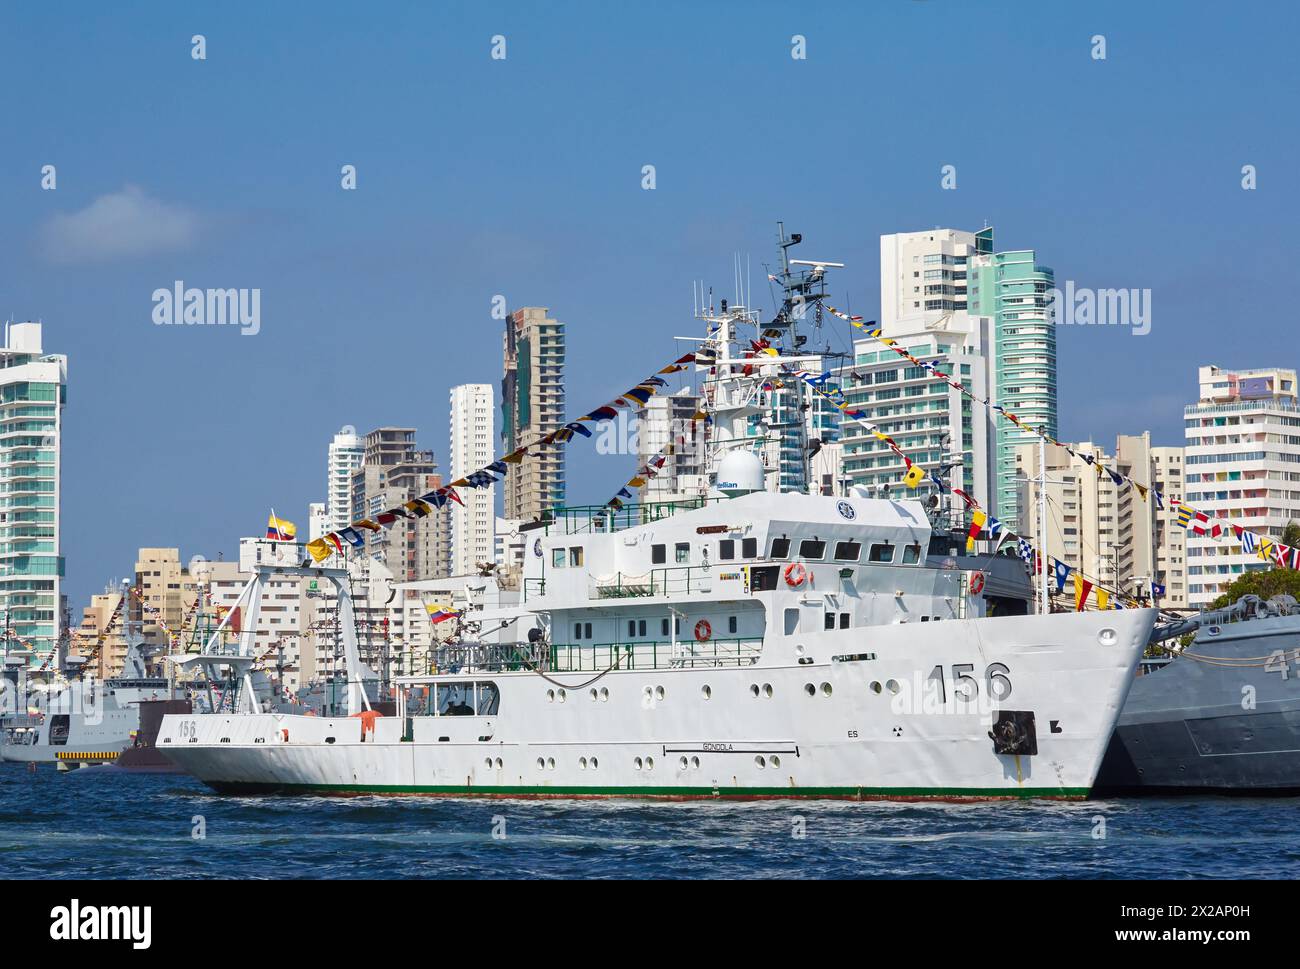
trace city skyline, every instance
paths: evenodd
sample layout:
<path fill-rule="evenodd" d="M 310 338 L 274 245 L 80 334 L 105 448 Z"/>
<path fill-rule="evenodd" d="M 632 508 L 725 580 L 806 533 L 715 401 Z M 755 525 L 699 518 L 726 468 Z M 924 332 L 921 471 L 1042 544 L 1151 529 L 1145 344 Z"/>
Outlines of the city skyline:
<path fill-rule="evenodd" d="M 601 10 L 604 34 L 577 35 L 539 11 L 408 12 L 411 47 L 383 61 L 393 37 L 337 40 L 345 8 L 323 8 L 317 24 L 278 14 L 166 10 L 126 27 L 97 11 L 86 14 L 94 32 L 37 9 L 6 9 L 0 20 L 45 44 L 2 43 L 10 90 L 35 85 L 44 95 L 13 104 L 14 128 L 25 133 L 0 171 L 0 194 L 8 217 L 0 309 L 15 321 L 43 320 L 45 350 L 69 357 L 71 390 L 64 428 L 63 552 L 72 614 L 145 547 L 181 546 L 182 556 L 234 554 L 239 536 L 256 533 L 270 508 L 306 527 L 307 502 L 320 500 L 321 447 L 339 427 L 417 426 L 445 469 L 445 395 L 454 384 L 499 380 L 501 324 L 492 307 L 546 306 L 567 325 L 569 414 L 602 401 L 639 376 L 647 346 L 672 351 L 672 336 L 694 333 L 688 287 L 701 276 L 727 294 L 732 252 L 746 253 L 756 280 L 775 259 L 775 221 L 804 234 L 806 254 L 845 262 L 831 300 L 857 313 L 878 313 L 878 236 L 939 226 L 997 229 L 999 251 L 1033 248 L 1064 285 L 1150 289 L 1155 303 L 1150 334 L 1137 339 L 1124 327 L 1063 327 L 1058 331 L 1060 439 L 1105 441 L 1150 429 L 1154 445 L 1179 445 L 1198 366 L 1265 366 L 1263 342 L 1286 332 L 1269 281 L 1288 269 L 1295 188 L 1285 176 L 1297 137 L 1287 125 L 1283 43 L 1297 15 L 1284 7 L 1265 12 L 1275 30 L 1249 32 L 1227 12 L 1193 9 L 1177 21 L 1105 3 L 1085 12 L 1044 10 L 1011 25 L 953 5 L 902 4 L 843 15 L 860 29 L 821 33 L 815 19 L 775 6 L 744 19 L 692 8 L 688 37 L 666 21 Z M 977 138 L 979 121 L 955 111 L 937 140 L 913 106 L 969 89 L 976 72 L 991 85 L 1033 75 L 1023 106 L 1037 118 L 1032 149 Z M 193 286 L 261 289 L 261 331 L 248 338 L 229 328 L 156 326 L 150 294 L 179 280 Z M 833 122 L 801 153 L 728 154 L 714 104 L 729 103 L 726 125 L 759 132 L 812 102 Z M 394 141 L 390 110 L 368 111 L 390 86 L 454 83 L 472 79 L 464 99 L 443 99 L 446 114 Z M 603 457 L 580 443 L 566 452 L 571 500 L 602 502 L 636 462 L 635 455 Z M 917 50 L 890 40 L 927 35 L 926 54 L 948 70 L 918 73 L 906 66 Z M 666 69 L 649 88 L 614 65 L 654 56 Z M 1177 52 L 1209 39 L 1232 54 L 1191 66 Z M 573 101 L 572 121 L 536 120 L 540 103 Z M 185 151 L 167 116 L 199 133 L 204 151 Z M 115 110 L 86 90 L 90 77 L 107 73 Z M 488 59 L 489 38 L 502 32 L 511 45 L 504 63 Z M 268 136 L 255 159 L 238 147 L 238 132 Z M 1109 40 L 1107 60 L 1091 59 L 1089 38 L 1102 31 Z M 718 76 L 707 56 L 722 47 L 735 69 Z M 192 34 L 207 34 L 208 60 L 190 59 Z M 790 59 L 791 35 L 807 35 L 807 61 Z M 323 41 L 354 68 L 336 78 Z M 1246 346 L 1223 339 L 1245 325 L 1259 336 Z M 1242 166 L 1257 167 L 1259 190 L 1242 190 Z M 57 166 L 57 189 L 41 189 L 42 166 Z M 357 189 L 340 188 L 340 169 L 355 164 Z M 656 165 L 656 189 L 641 188 L 643 165 Z M 941 188 L 942 166 L 956 166 L 956 189 Z M 508 141 L 545 147 L 515 155 L 500 148 Z M 603 90 L 591 90 L 588 75 L 614 71 Z M 853 341 L 842 326 L 828 340 Z"/>

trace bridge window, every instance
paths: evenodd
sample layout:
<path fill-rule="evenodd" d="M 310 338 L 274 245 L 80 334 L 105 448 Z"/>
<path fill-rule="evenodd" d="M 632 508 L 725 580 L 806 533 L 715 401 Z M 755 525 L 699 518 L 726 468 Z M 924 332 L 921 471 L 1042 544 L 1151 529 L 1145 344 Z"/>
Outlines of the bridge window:
<path fill-rule="evenodd" d="M 564 548 L 556 548 L 552 550 L 552 566 L 555 568 L 561 568 L 565 567 L 566 561 L 566 552 Z"/>
<path fill-rule="evenodd" d="M 474 716 L 474 683 L 443 683 L 437 684 L 437 707 L 439 716 Z"/>
<path fill-rule="evenodd" d="M 836 623 L 836 618 L 835 613 L 828 612 L 824 614 L 824 630 L 831 630 L 835 629 Z"/>
<path fill-rule="evenodd" d="M 846 629 L 850 628 L 851 614 L 847 612 L 842 612 L 839 617 L 839 629 Z"/>
<path fill-rule="evenodd" d="M 861 543 L 854 541 L 841 541 L 836 543 L 834 557 L 837 561 L 844 561 L 855 562 L 859 560 L 861 549 Z"/>
<path fill-rule="evenodd" d="M 718 560 L 733 560 L 735 557 L 735 544 L 734 540 L 719 540 Z"/>
<path fill-rule="evenodd" d="M 481 681 L 477 684 L 477 711 L 479 716 L 494 716 L 498 714 L 500 699 L 499 690 L 495 683 Z"/>
<path fill-rule="evenodd" d="M 892 563 L 894 556 L 894 552 L 895 546 L 889 543 L 873 543 L 870 548 L 869 561 L 875 563 Z"/>
<path fill-rule="evenodd" d="M 790 540 L 783 537 L 781 538 L 776 538 L 772 540 L 770 557 L 773 559 L 785 559 L 789 556 L 790 546 Z"/>
<path fill-rule="evenodd" d="M 744 538 L 742 541 L 742 557 L 749 559 L 756 558 L 758 553 L 757 550 L 757 538 Z"/>
<path fill-rule="evenodd" d="M 799 551 L 800 557 L 809 560 L 820 560 L 825 556 L 826 544 L 824 541 L 816 539 L 805 539 L 800 542 Z"/>
<path fill-rule="evenodd" d="M 903 564 L 916 564 L 920 558 L 920 544 L 911 544 L 904 547 Z"/>
<path fill-rule="evenodd" d="M 666 564 L 666 545 L 662 544 L 656 544 L 651 546 L 652 564 Z"/>
<path fill-rule="evenodd" d="M 579 567 L 583 565 L 583 546 L 569 547 L 569 565 L 572 567 Z"/>

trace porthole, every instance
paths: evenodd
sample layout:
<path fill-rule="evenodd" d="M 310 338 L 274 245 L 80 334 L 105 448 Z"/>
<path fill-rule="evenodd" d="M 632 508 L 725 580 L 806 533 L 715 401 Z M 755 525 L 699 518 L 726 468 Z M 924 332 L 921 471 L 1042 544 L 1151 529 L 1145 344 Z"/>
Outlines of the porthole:
<path fill-rule="evenodd" d="M 545 767 L 545 762 L 543 758 L 539 757 L 536 762 L 537 768 L 539 770 L 543 770 Z"/>
<path fill-rule="evenodd" d="M 805 646 L 802 644 L 798 644 L 796 647 L 796 656 L 803 656 L 805 653 Z"/>
<path fill-rule="evenodd" d="M 661 686 L 657 686 L 655 689 L 655 697 L 657 700 L 661 700 L 665 699 L 666 693 L 665 689 Z"/>
<path fill-rule="evenodd" d="M 555 770 L 555 762 L 554 758 L 547 758 L 547 770 Z"/>
<path fill-rule="evenodd" d="M 770 764 L 772 768 L 779 768 L 781 764 L 779 756 L 773 755 L 770 760 Z"/>
<path fill-rule="evenodd" d="M 601 688 L 600 693 L 600 698 L 601 702 L 607 702 L 609 698 L 609 692 L 607 688 Z"/>
<path fill-rule="evenodd" d="M 502 758 L 497 757 L 495 761 L 495 767 L 499 770 L 503 768 L 503 762 Z"/>
<path fill-rule="evenodd" d="M 756 766 L 760 769 L 764 769 L 766 765 L 765 757 L 759 755 L 755 757 L 755 762 Z"/>
<path fill-rule="evenodd" d="M 829 682 L 825 682 L 821 684 L 821 690 L 824 696 L 829 697 L 833 694 L 832 686 Z"/>
<path fill-rule="evenodd" d="M 640 771 L 643 769 L 644 764 L 642 758 L 636 757 L 634 760 L 634 766 L 635 770 Z"/>
<path fill-rule="evenodd" d="M 814 696 L 816 692 L 816 687 L 811 683 L 807 683 L 804 687 L 805 693 L 810 696 Z"/>
<path fill-rule="evenodd" d="M 651 701 L 654 695 L 652 687 L 647 684 L 643 689 L 643 700 L 647 702 Z"/>
<path fill-rule="evenodd" d="M 580 757 L 579 762 L 579 766 L 580 770 L 587 770 L 587 757 Z"/>
<path fill-rule="evenodd" d="M 760 688 L 758 684 L 752 684 L 750 688 L 751 695 L 756 698 L 760 695 Z"/>
<path fill-rule="evenodd" d="M 701 694 L 703 699 L 707 700 L 711 699 L 711 688 L 708 684 L 701 686 Z"/>
<path fill-rule="evenodd" d="M 774 693 L 773 686 L 769 683 L 763 685 L 763 693 L 766 698 L 772 698 Z"/>
<path fill-rule="evenodd" d="M 565 690 L 561 689 L 557 692 L 556 696 L 559 703 L 563 703 L 566 702 L 567 694 Z"/>
<path fill-rule="evenodd" d="M 688 768 L 689 761 L 685 756 L 679 757 L 679 769 L 684 770 Z"/>
<path fill-rule="evenodd" d="M 692 769 L 698 769 L 700 766 L 700 761 L 698 756 L 691 757 L 691 765 Z"/>
<path fill-rule="evenodd" d="M 485 761 L 485 766 L 488 770 L 492 769 L 493 763 L 492 758 L 488 757 Z"/>
<path fill-rule="evenodd" d="M 547 691 L 547 696 L 548 702 L 555 702 L 555 691 L 552 689 Z"/>
<path fill-rule="evenodd" d="M 593 702 L 597 700 L 599 695 L 597 689 L 593 687 L 590 691 L 590 697 Z"/>
<path fill-rule="evenodd" d="M 647 771 L 652 771 L 654 768 L 654 761 L 653 757 L 647 757 L 645 762 Z"/>
<path fill-rule="evenodd" d="M 901 688 L 899 684 L 896 680 L 891 679 L 886 683 L 886 687 L 892 694 L 898 694 Z"/>
<path fill-rule="evenodd" d="M 592 757 L 589 763 L 592 770 L 596 770 L 598 767 L 598 760 L 596 757 Z"/>
<path fill-rule="evenodd" d="M 869 687 L 873 693 L 880 694 L 882 691 L 882 684 L 878 681 L 873 681 Z"/>

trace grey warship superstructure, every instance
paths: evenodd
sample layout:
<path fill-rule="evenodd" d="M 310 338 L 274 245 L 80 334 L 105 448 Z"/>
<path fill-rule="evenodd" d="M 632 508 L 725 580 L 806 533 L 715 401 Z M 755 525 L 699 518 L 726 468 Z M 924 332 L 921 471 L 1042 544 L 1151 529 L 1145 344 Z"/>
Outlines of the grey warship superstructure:
<path fill-rule="evenodd" d="M 1128 695 L 1097 780 L 1095 794 L 1151 794 L 1206 793 L 1259 795 L 1300 793 L 1300 609 L 1290 596 L 1279 596 L 1265 602 L 1248 595 L 1229 608 L 1159 630 L 1156 637 L 1170 639 L 1195 631 L 1194 641 L 1175 653 L 1174 660 L 1137 678 Z"/>

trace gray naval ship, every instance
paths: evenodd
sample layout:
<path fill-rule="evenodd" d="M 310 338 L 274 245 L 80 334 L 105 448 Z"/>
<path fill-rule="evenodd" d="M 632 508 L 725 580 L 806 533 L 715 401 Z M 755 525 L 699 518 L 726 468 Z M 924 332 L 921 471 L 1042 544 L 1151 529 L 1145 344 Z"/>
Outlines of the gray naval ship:
<path fill-rule="evenodd" d="M 1148 664 L 1133 684 L 1094 786 L 1094 796 L 1121 794 L 1185 794 L 1300 795 L 1300 608 L 1291 596 L 1277 596 L 1267 601 L 1248 595 L 1231 606 L 1158 629 L 1154 638 L 1165 641 L 1195 632 L 1195 639 L 1162 665 Z"/>

